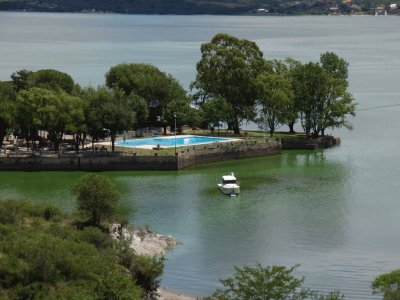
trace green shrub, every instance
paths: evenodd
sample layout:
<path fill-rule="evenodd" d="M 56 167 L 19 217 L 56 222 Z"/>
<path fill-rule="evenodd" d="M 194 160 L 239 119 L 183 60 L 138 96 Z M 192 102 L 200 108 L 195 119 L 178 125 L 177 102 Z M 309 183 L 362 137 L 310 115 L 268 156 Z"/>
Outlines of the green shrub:
<path fill-rule="evenodd" d="M 120 265 L 125 266 L 123 267 L 129 268 L 131 267 L 135 260 L 135 254 L 134 250 L 130 247 L 130 241 L 126 240 L 115 240 L 114 243 L 114 249 Z"/>
<path fill-rule="evenodd" d="M 289 299 L 294 300 L 310 299 L 319 300 L 340 300 L 345 298 L 339 291 L 332 292 L 327 295 L 322 295 L 317 292 L 303 287 L 304 277 L 296 278 L 292 273 L 299 265 L 288 268 L 284 266 L 276 266 L 278 265 L 264 267 L 258 263 L 253 266 L 245 266 L 242 268 L 234 267 L 235 271 L 233 276 L 229 278 L 220 280 L 223 287 L 217 290 L 210 299 L 227 300 L 241 300 L 245 299 L 258 300 L 285 300 Z"/>
<path fill-rule="evenodd" d="M 0 206 L 0 223 L 3 224 L 12 224 L 16 222 L 16 218 L 15 214 L 14 214 L 9 210 L 2 206 Z"/>
<path fill-rule="evenodd" d="M 90 227 L 86 226 L 79 230 L 71 221 L 71 217 L 64 214 L 57 208 L 47 205 L 36 205 L 24 200 L 6 200 L 0 202 L 0 299 L 42 299 L 75 300 L 96 299 L 137 300 L 141 299 L 144 292 L 154 300 L 159 283 L 163 267 L 163 259 L 157 259 L 136 256 L 133 250 L 129 247 L 130 241 L 124 240 L 113 240 L 109 234 L 97 227 Z M 112 202 L 111 207 L 116 203 Z"/>
<path fill-rule="evenodd" d="M 87 215 L 90 224 L 96 227 L 100 227 L 102 221 L 113 216 L 115 212 L 117 202 L 119 199 L 120 195 L 114 184 L 110 180 L 105 177 L 94 174 L 90 174 L 81 178 L 74 188 L 74 192 L 77 196 L 78 209 Z"/>
<path fill-rule="evenodd" d="M 112 239 L 109 234 L 105 233 L 101 230 L 99 228 L 93 227 L 86 227 L 80 232 L 80 236 L 82 240 L 87 242 L 93 245 L 99 250 L 105 250 L 113 247 L 113 243 Z"/>
<path fill-rule="evenodd" d="M 0 201 L 0 223 L 1 221 L 1 215 L 6 212 L 9 216 L 13 216 L 14 222 L 16 219 L 21 220 L 25 218 L 32 218 L 30 217 L 38 218 L 42 218 L 48 221 L 57 218 L 62 218 L 63 214 L 61 210 L 51 205 L 38 205 L 26 200 L 7 199 Z M 9 222 L 13 220 L 10 219 Z"/>
<path fill-rule="evenodd" d="M 62 216 L 62 214 L 61 210 L 55 207 L 50 205 L 47 205 L 43 207 L 43 218 L 48 221 L 49 220 L 53 220 Z"/>
<path fill-rule="evenodd" d="M 54 228 L 40 227 L 35 228 L 11 225 L 0 225 L 0 289 L 12 299 L 140 299 L 140 288 L 135 283 L 133 278 L 123 270 L 123 266 L 118 263 L 118 258 L 109 237 L 96 228 L 86 228 L 82 231 L 67 227 L 58 226 Z"/>
<path fill-rule="evenodd" d="M 381 294 L 384 300 L 395 300 L 400 299 L 400 269 L 398 269 L 381 275 L 375 278 L 372 284 L 373 294 Z"/>
<path fill-rule="evenodd" d="M 157 290 L 159 286 L 164 265 L 164 257 L 158 257 L 136 256 L 130 268 L 131 275 L 136 279 L 137 284 L 140 285 L 146 294 L 150 299 L 157 299 Z"/>
<path fill-rule="evenodd" d="M 134 284 L 132 277 L 125 273 L 114 271 L 101 278 L 96 290 L 99 299 L 110 300 L 131 300 L 140 299 L 142 294 L 141 289 Z"/>

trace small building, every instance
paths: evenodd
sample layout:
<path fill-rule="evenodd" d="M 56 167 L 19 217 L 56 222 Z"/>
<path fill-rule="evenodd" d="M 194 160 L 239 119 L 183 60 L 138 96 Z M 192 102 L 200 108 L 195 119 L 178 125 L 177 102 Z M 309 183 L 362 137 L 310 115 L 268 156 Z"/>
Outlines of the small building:
<path fill-rule="evenodd" d="M 331 15 L 335 15 L 339 14 L 339 7 L 336 5 L 332 6 L 329 7 L 329 12 Z"/>
<path fill-rule="evenodd" d="M 384 5 L 378 5 L 377 7 L 376 5 L 375 12 L 375 16 L 386 16 L 387 14 L 387 12 Z"/>

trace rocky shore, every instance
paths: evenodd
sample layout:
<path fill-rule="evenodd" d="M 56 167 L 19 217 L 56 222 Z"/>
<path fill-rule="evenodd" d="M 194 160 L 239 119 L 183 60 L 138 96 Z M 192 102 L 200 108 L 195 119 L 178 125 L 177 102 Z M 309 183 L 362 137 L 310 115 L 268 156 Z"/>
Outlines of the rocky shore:
<path fill-rule="evenodd" d="M 138 255 L 151 256 L 161 256 L 178 244 L 178 241 L 174 238 L 170 236 L 165 236 L 151 231 L 147 229 L 144 229 L 131 231 L 120 224 L 113 224 L 111 230 L 111 236 L 115 239 L 122 238 L 130 242 L 130 246 Z M 159 300 L 197 300 L 202 298 L 190 296 L 184 294 L 171 291 L 164 288 L 159 288 L 158 292 L 159 296 Z"/>
<path fill-rule="evenodd" d="M 147 229 L 144 229 L 131 231 L 120 224 L 113 224 L 111 230 L 111 236 L 116 239 L 122 238 L 130 242 L 130 247 L 135 250 L 138 255 L 151 256 L 161 256 L 178 244 L 178 241 L 174 238 L 170 236 L 165 236 L 151 231 Z"/>

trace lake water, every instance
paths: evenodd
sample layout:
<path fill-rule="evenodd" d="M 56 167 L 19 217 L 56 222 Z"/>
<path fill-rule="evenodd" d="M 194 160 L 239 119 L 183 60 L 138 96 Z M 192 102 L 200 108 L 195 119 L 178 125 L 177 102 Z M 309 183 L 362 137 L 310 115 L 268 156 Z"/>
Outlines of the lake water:
<path fill-rule="evenodd" d="M 323 291 L 339 289 L 350 299 L 378 299 L 371 294 L 370 283 L 377 275 L 400 267 L 400 187 L 399 183 L 400 105 L 370 110 L 360 110 L 353 121 L 354 131 L 341 130 L 334 132 L 342 137 L 342 146 L 320 152 L 294 151 L 274 156 L 194 166 L 178 172 L 104 172 L 122 189 L 123 197 L 119 210 L 138 224 L 149 223 L 154 230 L 177 237 L 182 243 L 168 254 L 162 286 L 197 295 L 209 295 L 218 285 L 218 278 L 229 276 L 234 265 L 251 264 L 258 261 L 266 265 L 279 264 L 288 265 L 301 264 L 297 274 L 306 276 L 306 286 Z M 359 103 L 359 109 L 400 104 L 400 36 L 398 32 L 400 17 L 310 17 L 142 16 L 112 15 L 0 13 L 0 80 L 7 80 L 12 72 L 21 69 L 55 68 L 70 73 L 78 83 L 96 85 L 104 83 L 104 75 L 111 66 L 124 62 L 143 62 L 153 64 L 176 77 L 187 88 L 195 75 L 195 65 L 200 57 L 199 44 L 210 40 L 216 32 L 224 32 L 256 41 L 268 59 L 290 56 L 303 61 L 318 60 L 321 52 L 334 51 L 350 63 L 350 89 Z M 69 188 L 84 173 L 48 172 L 34 173 L 0 172 L 0 197 L 23 197 L 42 202 L 51 202 L 70 210 L 75 204 Z M 241 195 L 233 199 L 220 194 L 216 187 L 220 176 L 233 170 L 241 183 Z"/>

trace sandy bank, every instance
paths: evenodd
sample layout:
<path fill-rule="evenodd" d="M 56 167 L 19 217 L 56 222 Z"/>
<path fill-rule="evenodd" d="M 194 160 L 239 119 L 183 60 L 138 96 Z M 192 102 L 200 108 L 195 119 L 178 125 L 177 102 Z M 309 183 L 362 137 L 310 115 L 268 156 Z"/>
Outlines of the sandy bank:
<path fill-rule="evenodd" d="M 158 291 L 159 295 L 160 295 L 158 299 L 161 300 L 198 300 L 202 299 L 202 298 L 191 296 L 180 293 L 170 291 L 164 288 L 159 288 Z"/>
<path fill-rule="evenodd" d="M 119 224 L 113 224 L 111 230 L 111 235 L 114 239 L 118 239 L 122 237 L 124 239 L 130 241 L 130 247 L 135 250 L 138 255 L 151 256 L 159 256 L 164 255 L 167 251 L 172 249 L 178 242 L 175 238 L 155 233 L 149 230 L 141 230 L 129 231 L 127 228 L 123 227 Z M 158 291 L 159 296 L 158 300 L 195 300 L 202 299 L 197 297 L 191 296 L 176 292 L 173 292 L 164 288 L 159 288 Z"/>

